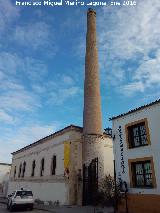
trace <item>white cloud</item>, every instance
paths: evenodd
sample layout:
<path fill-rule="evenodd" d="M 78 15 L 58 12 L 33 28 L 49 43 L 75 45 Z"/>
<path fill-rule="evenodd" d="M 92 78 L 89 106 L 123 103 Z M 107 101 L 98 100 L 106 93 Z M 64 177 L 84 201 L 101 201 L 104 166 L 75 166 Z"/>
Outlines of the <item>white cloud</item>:
<path fill-rule="evenodd" d="M 3 90 L 7 91 L 12 90 L 12 91 L 17 90 L 24 90 L 24 86 L 22 84 L 18 83 L 17 83 L 15 79 L 5 79 L 1 81 L 1 78 L 0 80 L 0 89 Z"/>
<path fill-rule="evenodd" d="M 124 7 L 118 8 L 108 7 L 104 7 L 100 16 L 99 17 L 97 26 L 99 30 L 99 41 L 100 59 L 101 67 L 110 78 L 117 87 L 118 89 L 120 86 L 125 95 L 132 95 L 138 92 L 145 92 L 149 87 L 151 88 L 156 86 L 160 83 L 159 72 L 159 54 L 158 52 L 160 44 L 160 32 L 159 28 L 160 18 L 160 7 L 159 0 L 154 0 L 154 2 L 149 0 L 142 0 L 137 2 L 137 6 L 133 7 Z M 122 80 L 118 81 L 115 77 L 117 74 L 117 67 L 118 69 L 118 74 Z M 150 56 L 154 54 L 154 57 Z"/>
<path fill-rule="evenodd" d="M 64 103 L 67 99 L 74 97 L 79 94 L 81 93 L 81 89 L 79 87 L 73 86 L 69 88 L 60 88 L 57 90 L 50 93 L 49 96 L 48 103 L 56 105 L 60 105 Z"/>
<path fill-rule="evenodd" d="M 63 75 L 62 78 L 63 82 L 67 85 L 71 85 L 75 83 L 74 82 L 73 78 L 67 75 Z"/>
<path fill-rule="evenodd" d="M 27 25 L 21 26 L 17 26 L 15 30 L 14 37 L 15 40 L 20 44 L 28 48 L 32 48 L 35 50 L 42 47 L 48 47 L 53 46 L 54 37 L 53 33 L 53 31 L 51 35 L 51 30 L 49 25 L 47 23 L 43 22 L 36 22 L 31 23 L 27 23 Z"/>
<path fill-rule="evenodd" d="M 4 73 L 6 73 L 15 74 L 20 66 L 21 66 L 21 62 L 22 64 L 21 60 L 16 54 L 12 54 L 8 52 L 0 52 L 0 71 Z"/>
<path fill-rule="evenodd" d="M 27 78 L 32 81 L 36 81 L 43 80 L 44 78 L 47 74 L 48 73 L 47 66 L 43 61 L 39 60 L 29 57 L 25 57 L 23 58 L 15 54 L 8 52 L 1 52 L 0 55 L 0 80 L 5 74 L 9 75 L 9 79 L 11 76 L 15 76 L 16 78 L 16 74 L 18 74 L 20 79 L 21 76 L 25 76 Z"/>
<path fill-rule="evenodd" d="M 1 0 L 0 3 L 0 31 L 1 33 L 5 31 L 4 30 L 8 27 L 8 24 L 16 18 L 19 17 L 19 9 L 13 5 L 12 1 L 10 0 Z"/>
<path fill-rule="evenodd" d="M 16 112 L 22 113 L 23 112 L 29 112 L 34 111 L 40 108 L 41 106 L 41 97 L 40 97 L 30 89 L 28 88 L 24 82 L 24 77 L 30 81 L 31 83 L 36 81 L 37 82 L 41 81 L 47 72 L 46 66 L 40 61 L 28 58 L 24 58 L 24 60 L 23 60 L 18 56 L 16 54 L 12 54 L 7 52 L 1 52 L 0 55 L 0 108 L 6 113 L 8 113 L 8 111 L 13 118 Z"/>
<path fill-rule="evenodd" d="M 27 56 L 24 60 L 23 65 L 23 70 L 25 74 L 29 79 L 29 80 L 37 82 L 42 80 L 43 81 L 45 76 L 46 76 L 48 72 L 47 67 L 47 66 L 43 61 L 35 59 L 28 57 Z"/>
<path fill-rule="evenodd" d="M 19 128 L 16 134 L 16 135 L 17 136 L 12 139 L 12 143 L 19 144 L 19 147 L 25 145 L 32 143 L 42 138 L 47 136 L 56 131 L 59 125 L 56 123 L 54 123 L 49 125 L 31 124 L 30 125 L 23 127 Z"/>
<path fill-rule="evenodd" d="M 15 151 L 40 139 L 54 132 L 59 128 L 59 124 L 57 122 L 53 122 L 52 124 L 45 125 L 36 123 L 36 124 L 31 123 L 31 124 L 17 128 L 15 131 L 7 130 L 6 129 L 6 134 L 1 136 L 0 143 L 2 147 L 1 146 L 0 155 L 0 161 L 3 162 L 11 162 L 11 153 Z M 3 146 L 3 145 L 5 141 L 5 146 Z"/>
<path fill-rule="evenodd" d="M 6 111 L 0 110 L 0 121 L 1 121 L 8 124 L 12 124 L 14 121 L 13 117 L 5 112 Z"/>
<path fill-rule="evenodd" d="M 31 111 L 35 109 L 36 108 L 41 106 L 40 101 L 37 96 L 28 91 L 23 91 L 24 90 L 20 91 L 9 91 L 4 94 L 0 95 L 0 108 L 2 109 L 11 111 L 16 110 L 20 112 L 21 111 Z"/>
<path fill-rule="evenodd" d="M 124 94 L 128 96 L 132 96 L 135 92 L 144 92 L 144 84 L 140 81 L 138 82 L 133 82 L 120 87 L 119 90 L 119 92 Z"/>
<path fill-rule="evenodd" d="M 160 83 L 160 57 L 158 54 L 154 59 L 152 58 L 148 58 L 148 60 L 143 61 L 137 70 L 136 69 L 135 76 L 133 76 L 133 78 L 136 82 L 138 80 L 142 82 L 143 81 L 146 85 L 146 87 L 154 85 L 155 87 L 155 85 Z"/>

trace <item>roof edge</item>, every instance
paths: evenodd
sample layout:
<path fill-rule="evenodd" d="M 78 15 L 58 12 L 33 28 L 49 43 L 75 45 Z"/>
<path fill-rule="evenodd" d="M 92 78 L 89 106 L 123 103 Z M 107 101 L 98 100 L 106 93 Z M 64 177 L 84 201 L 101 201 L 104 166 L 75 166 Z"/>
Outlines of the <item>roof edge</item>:
<path fill-rule="evenodd" d="M 0 163 L 0 165 L 12 166 L 11 165 L 13 164 L 5 163 Z"/>
<path fill-rule="evenodd" d="M 63 128 L 63 129 L 57 131 L 43 138 L 39 139 L 39 140 L 32 143 L 16 151 L 11 153 L 13 155 L 28 149 L 39 144 L 39 143 L 43 142 L 48 139 L 50 139 L 54 137 L 58 136 L 63 133 L 69 130 L 77 130 L 82 131 L 83 129 L 82 127 L 71 124 L 71 125 L 68 126 Z"/>
<path fill-rule="evenodd" d="M 160 99 L 159 99 L 155 101 L 150 103 L 136 108 L 129 111 L 125 113 L 119 114 L 121 115 L 114 116 L 111 118 L 109 118 L 109 121 L 114 120 L 116 119 L 124 116 L 135 112 L 143 109 L 147 107 L 153 106 L 154 105 L 160 103 Z"/>

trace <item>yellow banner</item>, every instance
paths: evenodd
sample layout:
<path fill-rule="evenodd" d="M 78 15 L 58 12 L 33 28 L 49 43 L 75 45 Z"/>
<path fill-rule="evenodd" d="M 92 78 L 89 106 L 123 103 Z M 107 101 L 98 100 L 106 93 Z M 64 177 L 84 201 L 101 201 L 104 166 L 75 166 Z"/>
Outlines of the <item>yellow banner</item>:
<path fill-rule="evenodd" d="M 70 142 L 65 142 L 64 145 L 64 167 L 65 169 L 69 169 L 70 161 Z"/>

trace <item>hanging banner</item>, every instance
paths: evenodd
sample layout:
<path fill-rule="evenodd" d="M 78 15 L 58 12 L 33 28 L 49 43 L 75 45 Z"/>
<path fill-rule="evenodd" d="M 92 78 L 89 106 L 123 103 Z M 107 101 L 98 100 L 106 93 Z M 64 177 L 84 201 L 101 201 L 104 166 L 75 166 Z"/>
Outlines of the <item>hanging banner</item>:
<path fill-rule="evenodd" d="M 70 142 L 64 142 L 64 175 L 67 177 L 69 177 L 69 173 L 70 159 Z"/>

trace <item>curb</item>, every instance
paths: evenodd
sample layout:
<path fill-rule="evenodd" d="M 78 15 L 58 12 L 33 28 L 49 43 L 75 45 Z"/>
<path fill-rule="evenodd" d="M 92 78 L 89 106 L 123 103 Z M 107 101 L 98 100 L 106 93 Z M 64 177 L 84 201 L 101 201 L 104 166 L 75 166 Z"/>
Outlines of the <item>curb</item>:
<path fill-rule="evenodd" d="M 41 210 L 49 212 L 56 213 L 56 212 L 48 209 L 35 207 L 34 209 Z"/>
<path fill-rule="evenodd" d="M 7 200 L 3 199 L 0 199 L 0 203 L 7 204 Z"/>
<path fill-rule="evenodd" d="M 0 203 L 5 204 L 6 204 L 8 203 L 4 201 L 0 201 Z"/>
<path fill-rule="evenodd" d="M 41 210 L 49 212 L 56 213 L 56 212 L 48 209 L 42 208 L 34 207 L 34 209 Z M 0 203 L 4 204 L 8 204 L 6 203 L 8 202 L 0 200 Z"/>

